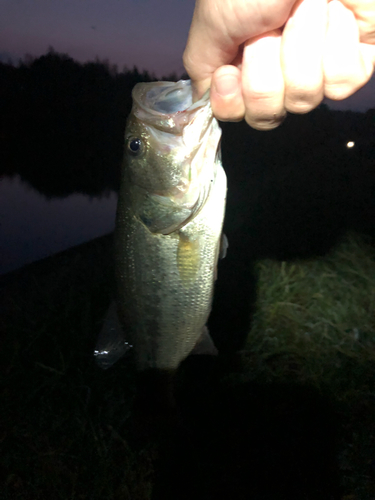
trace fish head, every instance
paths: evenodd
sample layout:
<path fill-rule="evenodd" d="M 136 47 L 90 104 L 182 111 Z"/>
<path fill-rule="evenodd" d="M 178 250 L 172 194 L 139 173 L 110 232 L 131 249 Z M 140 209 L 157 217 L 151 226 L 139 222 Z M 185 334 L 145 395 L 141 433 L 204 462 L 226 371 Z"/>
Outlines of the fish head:
<path fill-rule="evenodd" d="M 130 184 L 143 192 L 142 203 L 147 205 L 148 220 L 152 221 L 149 226 L 164 233 L 175 229 L 201 206 L 207 196 L 220 142 L 221 130 L 213 116 L 208 94 L 196 103 L 192 103 L 192 94 L 190 81 L 175 82 L 157 82 L 137 84 L 133 90 L 133 107 L 127 123 L 125 136 L 124 164 Z M 167 211 L 173 219 L 169 225 L 165 220 Z M 154 223 L 158 218 L 158 206 L 160 210 L 161 224 Z"/>

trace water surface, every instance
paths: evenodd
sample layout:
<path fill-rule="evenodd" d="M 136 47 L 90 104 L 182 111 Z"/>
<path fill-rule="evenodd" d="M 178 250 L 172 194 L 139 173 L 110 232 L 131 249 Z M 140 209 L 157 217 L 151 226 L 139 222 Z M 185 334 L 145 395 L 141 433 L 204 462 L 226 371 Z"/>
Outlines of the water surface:
<path fill-rule="evenodd" d="M 0 274 L 14 270 L 24 265 L 46 257 L 110 232 L 114 229 L 117 195 L 113 191 L 109 191 L 99 198 L 76 193 L 64 198 L 58 198 L 48 199 L 22 181 L 18 175 L 12 178 L 4 177 L 0 179 Z"/>

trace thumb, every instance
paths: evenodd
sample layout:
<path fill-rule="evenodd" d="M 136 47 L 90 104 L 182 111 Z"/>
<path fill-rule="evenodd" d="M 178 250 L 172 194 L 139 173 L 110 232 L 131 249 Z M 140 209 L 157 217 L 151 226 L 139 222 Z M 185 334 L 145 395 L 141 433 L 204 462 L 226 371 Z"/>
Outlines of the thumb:
<path fill-rule="evenodd" d="M 213 33 L 214 28 L 206 26 L 204 21 L 197 12 L 197 5 L 196 8 L 190 30 L 186 47 L 183 56 L 183 64 L 192 82 L 193 94 L 194 101 L 200 98 L 210 88 L 212 76 L 216 69 L 225 64 L 228 64 L 233 62 L 238 52 L 238 45 L 230 40 L 223 42 L 220 38 L 220 32 Z"/>
<path fill-rule="evenodd" d="M 224 65 L 231 64 L 237 66 L 241 64 L 242 58 L 242 44 L 249 39 L 280 27 L 284 24 L 296 0 L 197 0 L 194 12 L 187 43 L 183 56 L 183 62 L 186 70 L 192 81 L 194 99 L 198 99 L 210 88 L 212 76 L 216 69 Z"/>

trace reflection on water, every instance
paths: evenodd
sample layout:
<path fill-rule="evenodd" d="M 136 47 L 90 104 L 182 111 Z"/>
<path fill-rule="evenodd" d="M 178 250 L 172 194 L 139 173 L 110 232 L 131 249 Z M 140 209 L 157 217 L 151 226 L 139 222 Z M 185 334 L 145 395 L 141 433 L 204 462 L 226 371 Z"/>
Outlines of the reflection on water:
<path fill-rule="evenodd" d="M 7 177 L 0 179 L 0 275 L 13 270 L 22 266 L 110 232 L 114 229 L 117 195 L 111 191 L 101 198 L 90 198 L 86 195 L 74 194 L 64 198 L 47 199 L 29 186 L 21 182 L 19 175 L 11 179 Z"/>

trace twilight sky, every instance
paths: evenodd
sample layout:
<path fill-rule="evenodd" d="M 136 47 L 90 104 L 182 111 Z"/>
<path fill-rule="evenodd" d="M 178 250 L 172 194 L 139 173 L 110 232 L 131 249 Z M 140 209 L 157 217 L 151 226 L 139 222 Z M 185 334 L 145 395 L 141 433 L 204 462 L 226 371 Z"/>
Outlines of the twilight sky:
<path fill-rule="evenodd" d="M 155 72 L 157 76 L 174 71 L 183 72 L 182 55 L 186 41 L 194 7 L 194 0 L 0 0 L 0 54 L 8 53 L 12 56 L 21 57 L 26 53 L 37 55 L 44 54 L 50 44 L 59 52 L 65 52 L 80 61 L 93 60 L 97 56 L 101 59 L 107 58 L 112 62 L 118 64 L 120 71 L 124 65 L 131 67 L 135 64 L 141 69 L 148 69 Z"/>
<path fill-rule="evenodd" d="M 37 56 L 45 53 L 50 45 L 57 51 L 67 53 L 78 61 L 94 60 L 97 55 L 101 59 L 108 59 L 122 70 L 124 65 L 130 68 L 135 64 L 140 69 L 147 69 L 154 72 L 159 77 L 174 72 L 183 73 L 182 56 L 194 7 L 194 0 L 0 0 L 0 60 L 7 61 L 9 56 L 16 60 L 27 53 Z M 349 109 L 363 111 L 369 108 L 375 108 L 375 77 L 371 82 L 354 96 L 344 101 L 328 104 L 335 109 Z"/>

